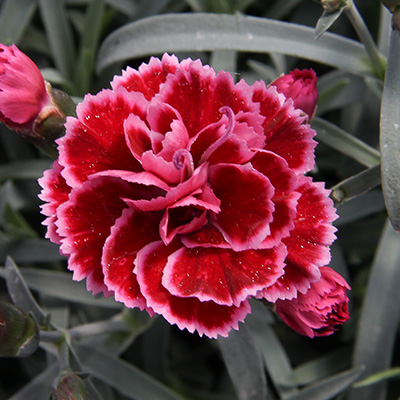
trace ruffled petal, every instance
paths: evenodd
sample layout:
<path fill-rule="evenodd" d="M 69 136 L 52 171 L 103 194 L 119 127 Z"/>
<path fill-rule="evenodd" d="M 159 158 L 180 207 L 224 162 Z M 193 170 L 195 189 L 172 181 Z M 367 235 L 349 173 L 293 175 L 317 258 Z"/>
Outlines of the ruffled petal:
<path fill-rule="evenodd" d="M 301 110 L 294 108 L 292 100 L 285 100 L 285 96 L 277 93 L 275 86 L 266 88 L 264 82 L 256 82 L 253 86 L 253 101 L 260 103 L 260 114 L 266 117 L 263 125 L 266 138 L 267 139 L 265 148 L 279 155 L 285 159 L 290 167 L 297 173 L 304 173 L 310 171 L 314 166 L 314 150 L 316 143 L 313 139 L 316 133 L 310 126 L 303 123 L 305 118 L 302 114 Z"/>
<path fill-rule="evenodd" d="M 95 293 L 102 291 L 106 294 L 110 294 L 104 283 L 104 278 L 101 265 L 102 250 L 111 228 L 126 206 L 125 202 L 120 198 L 131 194 L 131 185 L 116 178 L 100 177 L 86 182 L 78 188 L 72 191 L 68 201 L 61 205 L 58 210 L 58 219 L 55 223 L 58 227 L 58 233 L 62 238 L 61 250 L 65 255 L 69 255 L 68 268 L 74 272 L 73 279 L 78 281 L 87 278 L 87 288 Z"/>
<path fill-rule="evenodd" d="M 148 64 L 143 63 L 137 71 L 129 67 L 122 74 L 122 76 L 115 76 L 111 84 L 112 88 L 115 90 L 119 87 L 123 87 L 132 92 L 139 92 L 143 94 L 148 101 L 156 95 L 159 91 L 160 87 L 165 81 L 167 76 L 176 72 L 177 68 L 184 68 L 188 64 L 184 62 L 180 63 L 175 55 L 164 54 L 161 60 L 152 56 Z"/>
<path fill-rule="evenodd" d="M 182 243 L 188 248 L 200 247 L 204 247 L 206 248 L 210 247 L 223 248 L 230 248 L 229 244 L 224 238 L 222 234 L 218 228 L 212 225 L 208 224 L 195 232 L 188 234 L 181 238 Z"/>
<path fill-rule="evenodd" d="M 296 191 L 299 184 L 297 177 L 287 164 L 283 158 L 271 152 L 264 150 L 259 150 L 250 162 L 256 170 L 267 176 L 275 190 L 272 200 L 274 204 L 273 220 L 270 225 L 271 232 L 261 244 L 261 248 L 269 248 L 274 246 L 284 238 L 289 236 L 290 232 L 294 227 L 294 221 L 296 214 L 297 202 L 301 194 Z"/>
<path fill-rule="evenodd" d="M 251 92 L 249 87 L 243 83 L 235 85 L 230 74 L 226 72 L 219 72 L 217 75 L 214 70 L 208 66 L 202 66 L 200 61 L 194 61 L 189 64 L 188 69 L 179 69 L 173 74 L 168 75 L 165 83 L 162 87 L 157 100 L 167 103 L 179 112 L 191 138 L 193 137 L 205 127 L 219 120 L 223 114 L 220 110 L 222 106 L 227 106 L 231 108 L 236 115 L 239 111 L 253 111 L 257 109 L 257 106 L 251 102 Z"/>
<path fill-rule="evenodd" d="M 128 92 L 122 88 L 118 91 L 104 90 L 95 96 L 86 95 L 84 101 L 78 105 L 77 110 L 78 119 L 70 117 L 67 118 L 66 127 L 66 135 L 58 140 L 60 156 L 59 161 L 64 168 L 63 174 L 69 186 L 73 187 L 84 182 L 89 175 L 101 171 L 113 169 L 140 171 L 140 165 L 132 154 L 125 141 L 124 122 L 131 113 L 144 117 L 147 103 L 141 94 Z"/>
<path fill-rule="evenodd" d="M 171 294 L 180 297 L 195 297 L 202 301 L 212 301 L 220 305 L 233 306 L 238 306 L 247 298 L 256 294 L 259 290 L 270 286 L 283 274 L 284 260 L 286 253 L 286 248 L 282 245 L 273 249 L 261 250 L 250 250 L 239 252 L 214 248 L 198 248 L 188 249 L 183 247 L 170 255 L 163 273 L 162 284 Z"/>
<path fill-rule="evenodd" d="M 285 274 L 270 288 L 266 289 L 263 294 L 268 301 L 274 302 L 278 299 L 291 299 L 297 296 L 297 292 L 306 293 L 311 283 L 320 280 L 320 268 L 330 263 L 330 251 L 329 247 L 335 239 L 336 228 L 331 224 L 337 217 L 332 200 L 328 197 L 329 191 L 324 189 L 324 184 L 312 182 L 310 177 L 299 177 L 300 185 L 297 191 L 302 194 L 298 201 L 296 217 L 294 221 L 295 226 L 289 237 L 283 239 L 283 243 L 287 246 L 288 254 L 286 261 Z"/>
<path fill-rule="evenodd" d="M 177 234 L 186 234 L 198 231 L 208 222 L 207 215 L 207 211 L 210 211 L 218 213 L 220 210 L 218 199 L 214 198 L 204 200 L 192 196 L 188 196 L 167 208 L 160 223 L 160 237 L 166 245 L 170 243 Z"/>
<path fill-rule="evenodd" d="M 134 271 L 134 263 L 137 253 L 141 248 L 150 243 L 159 239 L 157 230 L 159 221 L 150 214 L 136 212 L 130 209 L 124 209 L 121 216 L 116 221 L 112 228 L 110 234 L 105 242 L 102 257 L 102 262 L 104 277 L 104 282 L 108 289 L 114 292 L 114 296 L 116 300 L 122 302 L 128 307 L 138 307 L 142 310 L 146 308 L 146 301 L 141 292 Z"/>
<path fill-rule="evenodd" d="M 39 194 L 39 198 L 43 201 L 48 202 L 41 206 L 42 214 L 48 217 L 43 221 L 43 225 L 47 226 L 46 238 L 48 238 L 54 243 L 61 244 L 61 239 L 58 233 L 56 232 L 57 228 L 55 224 L 57 217 L 58 207 L 68 200 L 71 189 L 66 183 L 61 174 L 63 167 L 61 167 L 58 161 L 54 161 L 52 169 L 44 171 L 43 177 L 38 180 L 39 185 L 43 188 L 42 192 Z"/>
<path fill-rule="evenodd" d="M 253 168 L 250 164 L 243 165 L 227 164 L 218 164 L 210 167 L 209 182 L 216 196 L 221 202 L 221 212 L 210 216 L 211 223 L 219 229 L 223 235 L 225 239 L 231 246 L 233 250 L 238 251 L 257 248 L 260 244 L 270 232 L 270 224 L 274 210 L 274 206 L 271 200 L 274 194 L 274 189 L 267 177 L 266 177 Z"/>
<path fill-rule="evenodd" d="M 137 268 L 136 271 L 140 288 L 147 302 L 147 306 L 152 308 L 155 312 L 162 315 L 166 320 L 172 324 L 176 324 L 180 329 L 186 329 L 192 333 L 196 330 L 200 336 L 205 335 L 211 338 L 215 338 L 219 335 L 226 337 L 231 329 L 238 329 L 238 323 L 243 322 L 247 314 L 251 311 L 250 306 L 247 300 L 243 301 L 238 307 L 234 306 L 223 306 L 211 301 L 202 302 L 196 298 L 192 297 L 186 298 L 181 298 L 170 294 L 161 283 L 164 269 L 169 256 L 181 247 L 180 242 L 175 242 L 167 247 L 161 242 L 155 242 L 148 245 L 139 251 L 135 263 Z"/>
<path fill-rule="evenodd" d="M 148 200 L 134 200 L 127 198 L 125 200 L 128 205 L 134 209 L 141 211 L 155 211 L 165 209 L 178 201 L 189 195 L 196 193 L 201 193 L 201 189 L 207 182 L 208 164 L 204 164 L 195 170 L 193 176 L 189 179 L 175 187 L 171 188 L 167 193 L 165 197 L 159 197 Z"/>

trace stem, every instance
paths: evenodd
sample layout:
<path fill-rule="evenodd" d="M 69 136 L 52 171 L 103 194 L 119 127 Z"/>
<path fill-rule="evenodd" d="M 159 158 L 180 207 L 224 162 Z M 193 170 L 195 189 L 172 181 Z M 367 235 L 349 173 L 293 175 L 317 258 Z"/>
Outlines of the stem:
<path fill-rule="evenodd" d="M 40 341 L 47 343 L 55 344 L 59 344 L 60 341 L 64 339 L 64 337 L 62 333 L 58 331 L 49 331 L 41 330 L 40 333 Z"/>
<path fill-rule="evenodd" d="M 346 15 L 355 29 L 360 40 L 363 43 L 371 61 L 376 74 L 379 78 L 383 79 L 385 72 L 385 64 L 381 55 L 366 25 L 358 10 L 353 1 L 352 4 L 349 8 L 346 8 L 345 11 Z"/>

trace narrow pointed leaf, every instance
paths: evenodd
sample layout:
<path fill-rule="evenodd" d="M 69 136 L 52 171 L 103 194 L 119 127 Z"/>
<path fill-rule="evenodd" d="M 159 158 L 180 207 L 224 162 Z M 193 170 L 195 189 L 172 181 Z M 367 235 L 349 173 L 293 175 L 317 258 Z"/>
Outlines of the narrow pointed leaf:
<path fill-rule="evenodd" d="M 75 52 L 72 35 L 71 28 L 68 22 L 64 2 L 51 0 L 39 0 L 40 11 L 46 31 L 52 53 L 54 57 L 54 61 L 57 67 L 64 77 L 71 78 L 73 71 L 75 60 Z"/>
<path fill-rule="evenodd" d="M 331 196 L 335 201 L 343 203 L 361 195 L 366 193 L 377 186 L 381 183 L 381 177 L 380 166 L 378 165 L 367 169 L 339 183 L 331 188 L 332 192 Z"/>
<path fill-rule="evenodd" d="M 338 9 L 340 10 L 332 11 L 324 10 L 321 16 L 318 20 L 315 29 L 315 38 L 316 40 L 320 38 L 333 24 L 339 17 L 343 11 L 343 8 Z"/>
<path fill-rule="evenodd" d="M 386 369 L 390 367 L 398 324 L 398 317 L 400 310 L 400 293 L 398 285 L 400 281 L 400 233 L 396 233 L 387 221 L 382 235 L 372 267 L 368 285 L 362 308 L 358 326 L 354 358 L 354 366 L 365 365 L 364 377 Z M 351 400 L 361 399 L 368 400 L 385 399 L 385 384 L 379 384 L 365 389 L 353 389 Z"/>
<path fill-rule="evenodd" d="M 37 0 L 6 0 L 2 6 L 0 16 L 0 43 L 10 44 L 14 43 L 18 44 L 24 33 L 34 13 L 37 6 Z"/>
<path fill-rule="evenodd" d="M 293 396 L 287 397 L 286 400 L 329 400 L 349 387 L 359 377 L 363 370 L 363 367 L 356 367 L 352 369 L 322 380 L 315 384 L 307 387 L 303 389 L 297 394 Z"/>
<path fill-rule="evenodd" d="M 399 378 L 400 376 L 400 367 L 396 367 L 389 369 L 372 375 L 360 381 L 353 385 L 354 388 L 358 388 L 372 385 L 376 383 L 383 382 L 381 381 L 393 378 Z"/>
<path fill-rule="evenodd" d="M 127 25 L 115 31 L 106 38 L 99 50 L 98 63 L 98 72 L 113 63 L 139 57 L 167 52 L 188 51 L 212 51 L 220 49 L 264 53 L 272 52 L 281 53 L 312 60 L 354 72 L 358 74 L 371 74 L 366 52 L 361 44 L 334 34 L 328 33 L 319 40 L 315 42 L 312 28 L 296 24 L 248 16 L 199 13 L 189 14 L 170 14 L 146 18 Z"/>
<path fill-rule="evenodd" d="M 335 226 L 341 226 L 358 220 L 377 213 L 383 211 L 385 208 L 383 197 L 380 190 L 371 192 L 370 192 L 362 196 L 357 197 L 348 202 L 338 204 L 337 212 L 339 216 L 339 219 L 335 221 Z"/>
<path fill-rule="evenodd" d="M 295 368 L 293 372 L 293 381 L 298 385 L 305 385 L 310 384 L 319 380 L 324 379 L 349 367 L 350 362 L 349 357 L 349 348 L 341 348 L 341 349 L 300 365 Z"/>
<path fill-rule="evenodd" d="M 26 313 L 32 312 L 32 313 L 40 325 L 46 324 L 46 316 L 45 314 L 34 298 L 14 261 L 9 257 L 7 257 L 4 273 L 9 294 L 14 304 Z"/>
<path fill-rule="evenodd" d="M 382 171 L 382 186 L 385 200 L 390 220 L 395 230 L 400 230 L 400 159 L 399 155 L 400 145 L 400 49 L 400 33 L 393 29 L 391 34 L 389 55 L 381 107 L 380 136 L 381 161 Z"/>
<path fill-rule="evenodd" d="M 151 399 L 164 400 L 183 400 L 182 397 L 134 366 L 118 358 L 112 357 L 93 348 L 79 345 L 74 347 L 84 370 L 104 382 L 113 387 L 129 399 L 138 400 L 147 400 Z"/>
<path fill-rule="evenodd" d="M 252 400 L 263 399 L 267 397 L 267 390 L 265 374 L 262 360 L 259 351 L 255 344 L 251 335 L 246 326 L 242 325 L 239 331 L 233 330 L 230 333 L 228 338 L 222 338 L 218 339 L 219 344 L 222 354 L 226 366 L 237 395 L 240 400 Z"/>
<path fill-rule="evenodd" d="M 313 118 L 311 125 L 317 132 L 316 140 L 317 140 L 354 159 L 363 165 L 368 167 L 372 167 L 379 164 L 380 160 L 379 152 L 359 139 L 351 135 L 335 125 L 327 121 L 320 118 Z"/>
<path fill-rule="evenodd" d="M 268 373 L 272 380 L 274 386 L 282 398 L 286 398 L 286 396 L 292 395 L 298 392 L 297 388 L 293 384 L 292 376 L 293 372 L 288 356 L 283 346 L 280 342 L 271 325 L 274 320 L 271 313 L 267 310 L 265 306 L 258 301 L 252 301 L 252 313 L 246 319 L 246 325 L 249 329 L 257 346 L 260 350 Z"/>
<path fill-rule="evenodd" d="M 75 302 L 80 304 L 95 305 L 101 307 L 119 309 L 123 306 L 111 298 L 105 298 L 102 296 L 94 296 L 89 292 L 87 290 L 84 282 L 76 282 L 72 280 L 72 274 L 67 272 L 50 271 L 41 269 L 21 268 L 20 271 L 26 283 L 31 289 L 43 294 L 67 301 Z M 2 274 L 1 269 L 0 271 L 0 277 Z"/>

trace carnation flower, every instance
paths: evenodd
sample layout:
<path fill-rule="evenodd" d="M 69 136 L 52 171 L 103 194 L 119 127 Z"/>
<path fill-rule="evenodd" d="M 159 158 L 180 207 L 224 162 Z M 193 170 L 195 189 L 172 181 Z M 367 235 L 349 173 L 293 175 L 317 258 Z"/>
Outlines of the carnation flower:
<path fill-rule="evenodd" d="M 102 292 L 127 305 L 158 314 L 180 328 L 211 337 L 224 336 L 250 313 L 249 299 L 253 297 L 275 302 L 279 299 L 290 300 L 308 292 L 312 284 L 320 280 L 321 268 L 331 260 L 329 248 L 335 237 L 332 222 L 337 216 L 323 184 L 303 175 L 314 167 L 315 132 L 306 124 L 308 117 L 295 105 L 302 93 L 296 94 L 296 101 L 260 81 L 249 87 L 243 80 L 236 84 L 228 72 L 215 73 L 210 67 L 189 59 L 179 62 L 175 56 L 164 55 L 162 59 L 153 58 L 137 70 L 129 68 L 111 82 L 112 89 L 88 96 L 77 106 L 77 118 L 67 117 L 65 137 L 58 140 L 59 158 L 40 180 L 49 239 L 60 244 L 61 252 L 66 255 L 75 280 L 86 279 L 88 289 L 95 293 Z"/>
<path fill-rule="evenodd" d="M 349 316 L 348 309 L 348 299 L 346 293 L 346 289 L 351 289 L 343 277 L 329 267 L 321 267 L 321 280 L 311 284 L 310 290 L 305 294 L 299 293 L 297 297 L 291 300 L 278 300 L 276 303 L 276 311 L 280 316 L 284 322 L 297 332 L 310 337 L 331 335 L 335 330 L 335 326 L 343 323 L 348 320 Z"/>

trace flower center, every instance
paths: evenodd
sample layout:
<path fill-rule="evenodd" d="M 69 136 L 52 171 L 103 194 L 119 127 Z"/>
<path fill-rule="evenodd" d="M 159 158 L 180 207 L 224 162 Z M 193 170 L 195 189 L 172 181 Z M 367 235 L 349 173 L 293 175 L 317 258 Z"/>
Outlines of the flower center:
<path fill-rule="evenodd" d="M 192 176 L 194 169 L 194 164 L 192 156 L 190 152 L 186 149 L 179 149 L 174 153 L 172 161 L 176 169 L 181 171 L 181 182 L 186 179 Z"/>
<path fill-rule="evenodd" d="M 217 140 L 211 145 L 208 148 L 202 155 L 199 162 L 200 164 L 206 162 L 215 150 L 219 147 L 225 142 L 227 141 L 233 132 L 235 125 L 235 116 L 233 110 L 227 106 L 223 106 L 218 110 L 223 114 L 225 114 L 228 118 L 228 126 L 225 133 Z"/>

